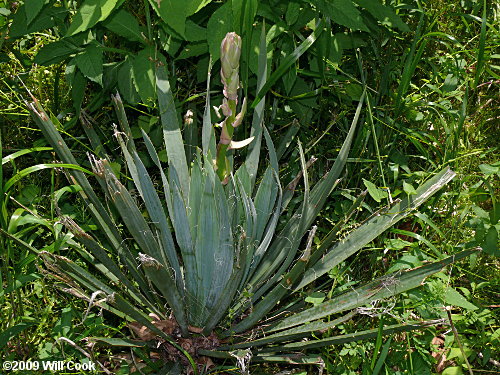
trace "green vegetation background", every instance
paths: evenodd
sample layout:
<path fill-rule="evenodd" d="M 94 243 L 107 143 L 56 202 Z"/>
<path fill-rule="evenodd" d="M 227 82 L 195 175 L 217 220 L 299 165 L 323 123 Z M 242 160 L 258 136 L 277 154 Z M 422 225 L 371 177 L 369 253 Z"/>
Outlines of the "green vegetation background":
<path fill-rule="evenodd" d="M 265 21 L 270 83 L 260 94 L 267 94 L 266 123 L 279 150 L 289 161 L 280 172 L 288 183 L 301 170 L 296 141 L 303 143 L 307 160 L 315 160 L 310 168 L 311 180 L 319 180 L 337 154 L 365 85 L 370 94 L 339 191 L 318 220 L 317 238 L 325 236 L 359 194 L 366 189 L 369 197 L 349 224 L 352 229 L 379 207 L 414 191 L 419 182 L 446 165 L 457 171 L 457 177 L 416 215 L 385 234 L 354 257 L 331 270 L 321 291 L 300 296 L 305 304 L 314 305 L 357 284 L 391 272 L 417 267 L 429 260 L 470 248 L 481 248 L 483 252 L 440 273 L 415 290 L 366 310 L 366 314 L 346 322 L 322 337 L 378 327 L 383 323 L 411 318 L 436 319 L 436 324 L 423 331 L 328 347 L 318 352 L 325 363 L 321 366 L 254 365 L 250 373 L 274 373 L 287 370 L 305 373 L 354 374 L 427 374 L 498 373 L 500 369 L 500 285 L 498 240 L 500 212 L 499 196 L 500 84 L 500 5 L 495 1 L 388 1 L 377 7 L 366 1 L 191 1 L 188 8 L 173 0 L 155 9 L 160 2 L 104 1 L 28 1 L 0 2 L 1 64 L 0 108 L 2 172 L 0 255 L 2 259 L 0 299 L 0 360 L 53 360 L 83 357 L 76 345 L 118 373 L 130 373 L 134 366 L 129 349 L 88 343 L 87 337 L 127 338 L 131 335 L 123 321 L 95 309 L 87 310 L 87 304 L 55 288 L 41 261 L 15 241 L 12 236 L 40 250 L 50 251 L 78 261 L 78 254 L 71 250 L 71 236 L 58 220 L 58 211 L 71 216 L 89 230 L 94 228 L 81 202 L 75 199 L 62 170 L 43 166 L 58 161 L 31 120 L 25 104 L 29 92 L 62 123 L 60 129 L 84 164 L 93 146 L 86 141 L 85 128 L 89 123 L 111 148 L 114 168 L 118 174 L 124 167 L 112 138 L 114 117 L 109 97 L 118 90 L 125 101 L 133 132 L 138 138 L 143 130 L 156 140 L 160 131 L 151 72 L 156 61 L 165 61 L 172 75 L 179 109 L 193 111 L 192 122 L 186 121 L 184 131 L 187 149 L 198 143 L 208 71 L 212 55 L 212 105 L 221 105 L 218 57 L 220 41 L 228 31 L 238 31 L 244 39 L 241 76 L 244 92 L 255 101 L 258 45 L 261 28 Z M 134 349 L 138 361 L 150 365 L 143 368 L 144 373 L 155 373 L 146 354 Z M 232 371 L 233 365 L 220 363 L 219 373 Z M 248 119 L 238 134 L 242 140 L 249 130 Z M 456 328 L 458 337 L 451 331 L 450 318 Z"/>

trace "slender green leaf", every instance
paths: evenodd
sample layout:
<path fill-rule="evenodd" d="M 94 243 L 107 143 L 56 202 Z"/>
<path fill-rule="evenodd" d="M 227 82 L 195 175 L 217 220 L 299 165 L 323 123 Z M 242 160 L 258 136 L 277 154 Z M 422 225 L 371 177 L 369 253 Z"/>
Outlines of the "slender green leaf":
<path fill-rule="evenodd" d="M 474 87 L 477 87 L 481 78 L 481 74 L 483 73 L 485 62 L 486 30 L 487 22 L 487 1 L 483 0 L 482 12 L 481 27 L 480 35 L 479 46 L 477 53 L 477 64 L 475 70 Z"/>
<path fill-rule="evenodd" d="M 0 233 L 7 237 L 23 248 L 24 248 L 29 251 L 33 254 L 38 255 L 39 251 L 31 245 L 19 238 L 15 235 L 11 234 L 5 230 L 0 227 Z M 1 190 L 1 183 L 0 185 L 0 192 Z"/>
<path fill-rule="evenodd" d="M 390 337 L 384 345 L 380 354 L 380 356 L 377 361 L 373 370 L 372 375 L 378 375 L 386 359 L 389 352 L 390 346 L 392 341 L 392 337 Z M 383 328 L 382 331 L 383 333 Z"/>
<path fill-rule="evenodd" d="M 354 311 L 347 314 L 339 318 L 328 321 L 319 320 L 283 331 L 272 334 L 265 334 L 265 337 L 227 346 L 223 346 L 218 349 L 223 350 L 232 350 L 242 348 L 251 348 L 273 343 L 295 340 L 310 335 L 312 332 L 323 331 L 334 328 L 340 324 L 349 320 L 358 313 Z"/>
<path fill-rule="evenodd" d="M 146 294 L 154 301 L 156 297 L 150 292 L 150 288 L 142 275 L 137 270 L 136 256 L 130 250 L 121 236 L 116 226 L 94 191 L 85 174 L 77 170 L 71 170 L 71 179 L 82 187 L 80 193 L 96 223 L 98 224 L 115 252 L 127 267 L 131 273 L 133 278 L 140 286 L 142 291 Z M 40 128 L 45 137 L 56 151 L 58 155 L 64 162 L 77 165 L 77 163 L 69 148 L 46 113 L 34 97 L 35 102 L 27 104 L 34 120 Z"/>
<path fill-rule="evenodd" d="M 272 267 L 281 266 L 272 278 L 266 279 L 266 283 L 262 286 L 254 293 L 253 298 L 257 300 L 280 279 L 281 281 L 280 285 L 273 290 L 268 297 L 258 303 L 249 315 L 238 324 L 230 329 L 231 331 L 238 332 L 244 331 L 254 324 L 273 308 L 284 291 L 294 282 L 298 274 L 302 274 L 304 268 L 306 263 L 302 258 L 298 261 L 300 267 L 294 267 L 290 273 L 283 275 L 293 261 L 296 253 L 300 245 L 303 230 L 305 227 L 307 218 L 309 217 L 308 212 L 311 208 L 309 203 L 309 185 L 307 172 L 305 169 L 305 162 L 302 148 L 299 142 L 299 150 L 301 158 L 301 164 L 304 175 L 304 195 L 298 219 L 297 225 L 293 227 L 293 231 L 288 231 L 286 241 L 285 247 L 280 255 L 283 260 L 281 265 L 275 263 Z M 310 249 L 306 249 L 305 252 L 310 252 Z M 257 262 L 257 257 L 253 262 Z M 254 285 L 251 280 L 250 285 Z"/>
<path fill-rule="evenodd" d="M 65 168 L 80 171 L 89 174 L 93 174 L 90 171 L 77 165 L 72 164 L 55 163 L 51 164 L 40 164 L 26 168 L 22 170 L 17 172 L 15 175 L 5 182 L 3 189 L 5 193 L 16 183 L 21 179 L 31 174 L 32 173 L 40 171 L 46 169 Z"/>
<path fill-rule="evenodd" d="M 97 342 L 101 342 L 105 344 L 110 345 L 114 347 L 143 347 L 147 345 L 147 343 L 142 341 L 125 339 L 119 338 L 94 337 L 93 338 L 92 336 L 91 340 Z"/>
<path fill-rule="evenodd" d="M 8 286 L 4 289 L 0 291 L 0 297 L 2 297 L 6 294 L 12 293 L 14 291 L 26 285 L 26 284 L 39 279 L 41 278 L 41 275 L 40 275 L 36 273 L 31 273 L 29 274 L 22 274 L 17 276 L 16 275 L 14 280 L 11 280 L 11 283 L 6 285 Z"/>
<path fill-rule="evenodd" d="M 257 213 L 256 239 L 260 242 L 264 234 L 264 232 L 275 208 L 275 204 L 278 193 L 278 185 L 275 180 L 272 170 L 268 167 L 260 184 L 259 185 L 254 201 L 255 208 Z"/>
<path fill-rule="evenodd" d="M 170 168 L 174 168 L 179 179 L 181 191 L 185 200 L 189 194 L 189 175 L 183 140 L 173 95 L 168 78 L 168 73 L 166 67 L 162 66 L 158 66 L 156 70 L 156 82 L 159 108 L 163 130 L 163 136 L 168 158 Z"/>
<path fill-rule="evenodd" d="M 73 100 L 73 105 L 78 115 L 80 114 L 83 101 L 85 94 L 86 85 L 88 81 L 85 78 L 81 71 L 77 70 L 73 78 L 71 90 L 71 96 Z"/>
<path fill-rule="evenodd" d="M 180 327 L 183 331 L 187 332 L 187 322 L 181 296 L 182 290 L 177 285 L 182 285 L 180 272 L 172 269 L 165 252 L 157 240 L 129 192 L 118 180 L 106 160 L 94 161 L 94 167 L 98 176 L 106 182 L 108 197 L 115 205 L 129 231 L 138 245 L 143 256 L 139 255 L 139 260 L 144 271 L 154 284 L 161 292 L 173 310 Z"/>
<path fill-rule="evenodd" d="M 211 116 L 210 93 L 211 74 L 212 66 L 212 57 L 209 58 L 208 69 L 207 85 L 206 94 L 206 99 L 203 117 L 202 134 L 202 148 L 204 156 L 211 155 L 216 155 L 216 147 L 215 132 L 212 123 Z"/>
<path fill-rule="evenodd" d="M 51 147 L 32 147 L 34 148 L 29 148 L 20 150 L 6 156 L 2 158 L 2 165 L 14 160 L 20 156 L 35 152 L 42 151 L 50 151 L 54 149 Z"/>
<path fill-rule="evenodd" d="M 101 272 L 114 284 L 118 281 L 126 287 L 128 295 L 135 300 L 147 306 L 157 314 L 160 314 L 158 307 L 153 304 L 153 302 L 146 298 L 128 278 L 112 258 L 111 259 L 103 247 L 94 240 L 91 236 L 86 233 L 71 219 L 67 217 L 63 217 L 61 220 L 64 224 L 86 248 L 90 250 L 92 254 L 95 258 L 91 259 L 93 264 L 96 264 L 95 259 L 101 262 L 103 267 L 98 267 Z"/>
<path fill-rule="evenodd" d="M 412 44 L 410 50 L 406 55 L 405 64 L 398 89 L 397 94 L 396 102 L 395 104 L 397 113 L 402 109 L 403 103 L 403 97 L 406 93 L 410 84 L 411 78 L 416 68 L 416 62 L 418 62 L 425 48 L 427 41 L 423 40 L 420 46 L 417 51 L 417 46 L 421 36 L 423 25 L 424 27 L 424 17 L 425 13 L 423 11 L 420 16 L 419 21 Z"/>
<path fill-rule="evenodd" d="M 312 189 L 309 202 L 306 203 L 310 206 L 306 209 L 307 218 L 301 215 L 302 208 L 298 209 L 294 216 L 290 220 L 273 242 L 269 250 L 252 279 L 252 285 L 259 285 L 264 280 L 268 280 L 270 276 L 279 266 L 287 256 L 291 245 L 289 238 L 299 230 L 299 223 L 305 220 L 302 227 L 306 228 L 296 240 L 300 240 L 321 210 L 327 198 L 335 187 L 338 178 L 346 162 L 357 124 L 363 104 L 364 95 L 359 103 L 348 134 L 337 157 L 335 162 L 331 169 Z M 255 295 L 257 299 L 273 284 L 268 283 Z"/>
<path fill-rule="evenodd" d="M 44 251 L 39 253 L 47 268 L 52 272 L 58 275 L 63 274 L 79 285 L 93 291 L 98 291 L 109 296 L 114 295 L 115 290 L 105 283 L 104 283 L 88 271 L 67 258 Z"/>
<path fill-rule="evenodd" d="M 139 95 L 136 89 L 135 80 L 131 77 L 133 77 L 133 65 L 130 58 L 127 56 L 119 68 L 117 78 L 119 91 L 126 101 L 132 103 L 139 101 Z"/>
<path fill-rule="evenodd" d="M 232 11 L 233 17 L 233 27 L 234 31 L 240 35 L 244 39 L 251 40 L 251 35 L 249 35 L 253 26 L 254 18 L 257 12 L 258 6 L 258 0 L 231 0 Z M 247 59 L 244 57 L 245 61 Z"/>
<path fill-rule="evenodd" d="M 12 338 L 16 336 L 23 331 L 28 328 L 34 325 L 34 321 L 29 323 L 19 323 L 13 326 L 8 328 L 4 331 L 0 333 L 0 349 L 6 346 Z"/>
<path fill-rule="evenodd" d="M 254 361 L 257 362 L 271 363 L 274 362 L 281 362 L 293 365 L 317 365 L 324 366 L 324 360 L 319 356 L 307 355 L 299 353 L 297 354 L 273 355 L 257 355 L 251 359 Z"/>
<path fill-rule="evenodd" d="M 281 159 L 289 147 L 292 143 L 293 140 L 300 129 L 300 125 L 298 121 L 294 120 L 291 124 L 284 136 L 280 137 L 281 139 L 277 147 L 277 152 L 276 150 L 278 160 L 282 160 Z"/>
<path fill-rule="evenodd" d="M 209 317 L 205 325 L 203 333 L 208 336 L 227 312 L 232 302 L 234 297 L 239 290 L 238 286 L 241 282 L 245 271 L 242 265 L 248 257 L 247 251 L 248 253 L 249 246 L 245 246 L 246 239 L 242 232 L 239 238 L 236 250 L 236 262 L 235 267 L 233 267 L 232 273 L 224 289 L 217 300 L 213 305 L 212 309 L 209 313 Z"/>
<path fill-rule="evenodd" d="M 209 292 L 215 277 L 215 273 L 218 272 L 216 263 L 215 252 L 220 246 L 219 235 L 221 224 L 217 216 L 217 212 L 214 189 L 215 179 L 208 176 L 205 179 L 205 184 L 201 198 L 197 226 L 197 231 L 195 249 L 195 256 L 197 264 L 198 277 L 200 281 L 196 295 L 198 303 L 205 307 L 207 306 Z M 209 311 L 204 311 L 200 322 L 196 322 L 201 326 L 208 317 L 206 315 Z"/>
<path fill-rule="evenodd" d="M 377 337 L 379 330 L 378 328 L 349 334 L 335 336 L 317 340 L 311 340 L 307 342 L 296 342 L 277 347 L 265 348 L 261 350 L 261 353 L 272 352 L 287 352 L 306 349 L 324 347 L 332 345 L 338 345 L 350 342 L 371 339 Z M 401 332 L 407 332 L 422 329 L 429 326 L 433 326 L 437 323 L 434 321 L 429 322 L 423 322 L 386 326 L 383 330 L 384 335 Z"/>

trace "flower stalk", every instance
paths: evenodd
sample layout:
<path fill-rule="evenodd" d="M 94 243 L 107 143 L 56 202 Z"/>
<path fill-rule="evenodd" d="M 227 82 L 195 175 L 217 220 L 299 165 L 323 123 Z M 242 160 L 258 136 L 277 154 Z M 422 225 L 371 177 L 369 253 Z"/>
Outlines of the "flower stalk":
<path fill-rule="evenodd" d="M 251 139 L 240 142 L 233 142 L 232 138 L 235 128 L 241 124 L 246 110 L 246 99 L 244 99 L 242 105 L 240 113 L 236 114 L 236 110 L 238 102 L 239 76 L 239 62 L 241 54 L 241 37 L 232 31 L 226 35 L 221 44 L 221 80 L 224 86 L 223 89 L 224 98 L 221 106 L 217 110 L 221 109 L 225 118 L 219 125 L 221 129 L 220 139 L 217 147 L 216 164 L 217 173 L 220 179 L 223 183 L 227 183 L 231 171 L 231 167 L 227 155 L 227 151 L 231 149 L 243 147 L 249 143 Z"/>

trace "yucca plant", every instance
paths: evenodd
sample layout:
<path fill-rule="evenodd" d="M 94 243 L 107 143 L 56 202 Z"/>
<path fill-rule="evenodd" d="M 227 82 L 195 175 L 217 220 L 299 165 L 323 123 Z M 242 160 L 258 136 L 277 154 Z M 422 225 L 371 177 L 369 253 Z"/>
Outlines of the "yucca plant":
<path fill-rule="evenodd" d="M 231 32 L 222 43 L 221 54 L 224 100 L 221 109 L 224 117 L 218 142 L 210 116 L 210 97 L 207 91 L 202 133 L 202 145 L 189 166 L 165 63 L 159 59 L 156 70 L 157 95 L 168 165 L 163 165 L 148 135 L 144 131 L 142 148 L 147 150 L 160 183 L 156 184 L 139 155 L 119 95 L 112 97 L 120 126 L 114 134 L 122 150 L 126 165 L 138 196 L 134 196 L 115 173 L 103 152 L 90 156 L 94 176 L 106 198 L 105 202 L 95 191 L 86 174 L 78 169 L 70 170 L 72 181 L 81 187 L 81 195 L 100 230 L 101 238 L 85 233 L 71 218 L 61 218 L 82 246 L 81 253 L 101 273 L 101 277 L 66 258 L 42 252 L 46 266 L 64 281 L 66 290 L 147 329 L 187 358 L 186 366 L 197 372 L 196 356 L 236 358 L 242 369 L 248 367 L 248 361 L 285 361 L 291 363 L 318 363 L 317 356 L 307 356 L 307 349 L 377 336 L 378 330 L 363 331 L 343 336 L 304 340 L 314 332 L 332 328 L 357 314 L 357 308 L 419 286 L 425 278 L 470 253 L 464 252 L 404 273 L 384 276 L 311 308 L 302 306 L 298 293 L 366 245 L 391 226 L 408 215 L 455 176 L 451 170 L 445 168 L 423 184 L 411 195 L 378 212 L 340 240 L 337 235 L 364 197 L 359 197 L 345 216 L 317 246 L 312 245 L 315 228 L 310 229 L 336 184 L 345 164 L 363 106 L 363 97 L 359 103 L 349 131 L 333 166 L 320 181 L 311 188 L 302 150 L 299 143 L 304 188 L 300 206 L 283 224 L 278 225 L 281 214 L 286 211 L 294 191 L 284 188 L 279 173 L 279 159 L 263 120 L 265 100 L 253 104 L 254 111 L 250 139 L 239 142 L 233 140 L 234 128 L 241 124 L 246 102 L 238 103 L 238 66 L 240 39 Z M 65 164 L 78 164 L 55 125 L 56 119 L 49 116 L 34 98 L 29 106 L 34 119 Z M 258 88 L 263 87 L 267 73 L 265 40 L 263 36 L 260 50 Z M 383 332 L 407 331 L 425 326 L 425 321 L 384 327 Z M 234 162 L 229 150 L 249 144 L 246 159 L 239 164 Z M 259 170 L 262 139 L 267 146 L 268 164 Z M 95 150 L 103 150 L 95 133 L 87 129 Z M 243 107 L 236 115 L 239 103 Z"/>

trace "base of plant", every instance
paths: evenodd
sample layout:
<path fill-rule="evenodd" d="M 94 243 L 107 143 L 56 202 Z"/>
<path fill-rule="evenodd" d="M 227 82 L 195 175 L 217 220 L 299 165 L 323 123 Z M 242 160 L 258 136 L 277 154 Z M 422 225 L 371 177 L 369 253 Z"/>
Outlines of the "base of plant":
<path fill-rule="evenodd" d="M 202 329 L 190 326 L 189 331 L 193 334 L 188 337 L 183 337 L 179 326 L 174 317 L 163 320 L 153 314 L 149 314 L 153 319 L 152 324 L 169 336 L 192 357 L 196 364 L 199 371 L 205 371 L 211 368 L 215 365 L 210 357 L 198 354 L 200 350 L 206 350 L 210 351 L 220 347 L 224 340 L 219 339 L 215 333 L 211 333 L 209 336 L 201 335 Z M 162 339 L 154 331 L 138 322 L 132 322 L 127 324 L 138 340 L 146 342 L 154 342 L 154 346 L 158 351 L 162 360 L 167 363 L 180 363 L 183 368 L 190 370 L 191 366 L 185 354 L 168 342 Z"/>

